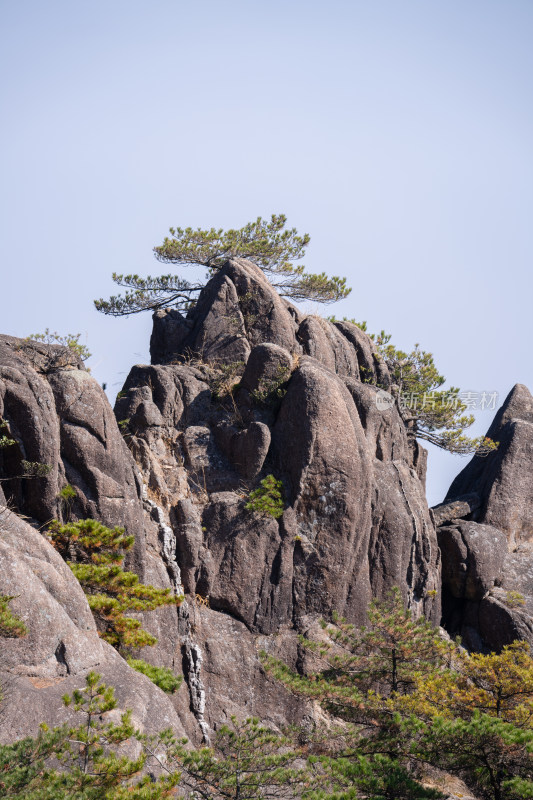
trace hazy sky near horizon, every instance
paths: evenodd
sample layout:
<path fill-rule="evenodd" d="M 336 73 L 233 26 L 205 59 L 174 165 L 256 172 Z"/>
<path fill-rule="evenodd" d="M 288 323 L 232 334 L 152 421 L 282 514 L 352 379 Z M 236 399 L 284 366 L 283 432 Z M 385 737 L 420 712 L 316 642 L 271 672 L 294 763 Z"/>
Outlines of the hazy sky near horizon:
<path fill-rule="evenodd" d="M 67 0 L 0 2 L 0 101 L 2 333 L 23 336 L 46 329 L 81 333 L 93 353 L 92 372 L 114 398 L 133 363 L 149 361 L 150 315 L 115 320 L 96 313 L 91 300 L 113 293 L 112 271 L 156 274 L 162 270 L 151 254 L 171 226 L 238 227 L 260 215 L 285 212 L 290 225 L 312 235 L 306 263 L 310 271 L 346 275 L 353 290 L 347 301 L 318 310 L 368 321 L 369 330 L 387 329 L 396 345 L 409 348 L 416 342 L 431 352 L 450 383 L 472 392 L 499 392 L 500 402 L 517 381 L 533 388 L 532 343 L 533 69 L 533 2 L 524 0 L 401 0 L 258 2 L 94 0 L 90 4 Z M 428 488 L 429 503 L 438 503 L 465 460 L 431 449 Z M 478 412 L 475 433 L 484 433 L 494 412 Z"/>

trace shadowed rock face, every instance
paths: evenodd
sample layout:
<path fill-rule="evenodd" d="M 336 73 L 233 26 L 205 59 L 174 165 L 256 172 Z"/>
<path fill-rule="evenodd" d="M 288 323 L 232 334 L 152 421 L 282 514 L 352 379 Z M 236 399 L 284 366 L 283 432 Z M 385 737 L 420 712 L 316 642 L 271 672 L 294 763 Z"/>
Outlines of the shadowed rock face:
<path fill-rule="evenodd" d="M 276 723 L 303 718 L 310 711 L 264 674 L 257 656 L 260 648 L 280 656 L 294 666 L 305 661 L 296 637 L 336 610 L 358 624 L 364 621 L 369 600 L 398 584 L 411 609 L 440 621 L 440 556 L 423 488 L 424 450 L 409 441 L 395 408 L 378 409 L 375 384 L 389 386 L 388 375 L 369 337 L 355 325 L 304 316 L 274 292 L 261 270 L 248 262 L 231 261 L 213 277 L 186 318 L 174 310 L 156 311 L 151 345 L 152 365 L 133 366 L 117 402 L 114 416 L 100 387 L 78 364 L 40 373 L 13 340 L 0 339 L 0 409 L 24 458 L 51 464 L 51 473 L 37 484 L 16 479 L 16 459 L 0 452 L 6 494 L 13 504 L 41 525 L 53 516 L 94 517 L 109 525 L 123 525 L 136 541 L 130 564 L 145 582 L 186 592 L 187 600 L 179 609 L 165 608 L 144 616 L 144 625 L 160 639 L 155 647 L 142 651 L 143 658 L 184 673 L 187 685 L 171 701 L 186 731 L 195 741 L 208 737 L 210 728 L 232 714 L 253 714 Z M 278 520 L 246 509 L 249 494 L 268 473 L 284 483 L 284 512 Z M 67 481 L 77 490 L 69 509 L 56 496 Z"/>
<path fill-rule="evenodd" d="M 444 524 L 437 530 L 443 563 L 443 603 L 444 623 L 451 633 L 461 633 L 466 644 L 475 649 L 499 649 L 519 637 L 533 643 L 533 405 L 533 399 L 526 386 L 516 385 L 506 399 L 487 432 L 487 436 L 500 443 L 498 449 L 485 458 L 474 457 L 452 483 L 444 503 L 434 509 L 435 520 Z"/>

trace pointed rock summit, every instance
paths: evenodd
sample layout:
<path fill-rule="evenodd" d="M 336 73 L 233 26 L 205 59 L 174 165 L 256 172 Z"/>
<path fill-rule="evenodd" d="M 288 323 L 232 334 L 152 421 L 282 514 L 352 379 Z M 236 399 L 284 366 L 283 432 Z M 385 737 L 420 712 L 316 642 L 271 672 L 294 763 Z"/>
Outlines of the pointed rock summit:
<path fill-rule="evenodd" d="M 444 623 L 451 633 L 460 633 L 467 645 L 476 649 L 498 649 L 519 637 L 533 643 L 533 399 L 525 386 L 516 384 L 497 413 L 486 435 L 499 443 L 498 449 L 485 457 L 474 456 L 453 482 L 442 505 L 433 509 L 443 561 L 443 603 Z"/>
<path fill-rule="evenodd" d="M 531 468 L 533 461 L 533 397 L 525 386 L 516 384 L 497 413 L 486 435 L 499 443 L 498 449 L 486 457 L 475 456 L 450 485 L 446 500 L 452 500 L 469 493 L 476 495 L 480 502 L 472 518 L 483 523 L 493 525 L 506 533 L 511 550 L 526 542 L 533 542 L 533 472 Z"/>

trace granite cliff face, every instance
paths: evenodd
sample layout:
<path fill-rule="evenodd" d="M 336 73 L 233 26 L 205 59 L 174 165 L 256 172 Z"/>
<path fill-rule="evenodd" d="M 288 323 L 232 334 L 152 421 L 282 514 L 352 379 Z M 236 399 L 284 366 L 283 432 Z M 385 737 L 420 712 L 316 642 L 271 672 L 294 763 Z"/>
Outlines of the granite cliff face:
<path fill-rule="evenodd" d="M 440 557 L 435 526 L 424 495 L 425 450 L 410 442 L 395 408 L 378 404 L 376 383 L 387 387 L 390 378 L 369 337 L 355 325 L 306 316 L 278 296 L 258 268 L 248 261 L 230 261 L 209 282 L 187 319 L 172 308 L 156 312 L 151 343 L 152 364 L 133 367 L 112 411 L 101 388 L 67 350 L 30 347 L 11 337 L 0 337 L 0 415 L 16 445 L 0 451 L 1 485 L 9 508 L 1 514 L 0 594 L 18 595 L 12 607 L 31 629 L 27 639 L 2 641 L 0 681 L 14 686 L 4 703 L 11 727 L 5 728 L 7 738 L 34 732 L 37 719 L 49 719 L 46 710 L 92 667 L 118 687 L 120 700 L 145 721 L 147 706 L 155 708 L 154 727 L 172 724 L 199 743 L 227 716 L 254 714 L 275 724 L 304 719 L 314 712 L 265 675 L 257 655 L 262 648 L 303 669 L 306 657 L 298 645 L 298 634 L 313 631 L 320 618 L 336 610 L 357 624 L 363 622 L 369 600 L 397 584 L 412 611 L 440 623 Z M 93 517 L 110 526 L 121 525 L 136 538 L 128 565 L 144 582 L 186 593 L 183 605 L 146 614 L 142 623 L 159 639 L 156 646 L 142 651 L 142 658 L 184 674 L 185 686 L 170 700 L 98 638 L 85 598 L 67 566 L 37 530 L 52 518 L 68 514 L 72 520 Z M 447 617 L 460 612 L 463 627 L 468 604 L 476 604 L 478 617 L 508 541 L 526 546 L 528 518 L 505 513 L 506 472 L 525 458 L 515 432 L 531 423 L 522 400 L 508 404 L 496 426 L 509 433 L 498 453 L 458 477 L 449 500 L 476 495 L 480 516 L 461 522 L 462 514 L 440 516 Z M 279 520 L 245 509 L 249 494 L 268 473 L 283 481 L 286 508 Z M 22 459 L 49 464 L 52 470 L 44 478 L 20 479 Z M 67 508 L 58 493 L 67 482 L 77 490 Z M 468 564 L 457 580 L 453 559 Z M 521 503 L 529 485 L 525 480 L 516 501 Z M 490 596 L 491 607 L 505 608 L 497 598 Z"/>

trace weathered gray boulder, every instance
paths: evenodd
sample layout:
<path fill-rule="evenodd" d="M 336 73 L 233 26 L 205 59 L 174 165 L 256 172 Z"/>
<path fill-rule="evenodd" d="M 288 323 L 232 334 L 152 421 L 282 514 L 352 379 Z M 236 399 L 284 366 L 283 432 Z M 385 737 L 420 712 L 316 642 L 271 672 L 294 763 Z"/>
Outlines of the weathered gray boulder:
<path fill-rule="evenodd" d="M 135 537 L 134 549 L 127 555 L 127 566 L 135 571 L 143 581 L 162 587 L 171 586 L 178 595 L 181 589 L 175 555 L 168 546 L 169 535 L 157 507 L 146 495 L 148 491 L 127 445 L 128 433 L 122 436 L 112 410 L 102 389 L 80 364 L 69 363 L 67 352 L 52 365 L 37 358 L 21 341 L 7 337 L 0 337 L 0 410 L 10 436 L 16 440 L 16 445 L 0 450 L 0 475 L 7 499 L 14 509 L 33 519 L 37 525 L 44 526 L 54 517 L 76 519 L 93 517 L 110 526 L 119 525 Z M 145 658 L 182 671 L 182 628 L 187 628 L 175 608 L 168 607 L 145 615 L 145 626 L 160 639 L 157 646 Z M 45 477 L 21 478 L 21 458 L 46 464 L 52 469 Z M 60 491 L 68 482 L 75 490 L 75 498 L 65 501 L 60 498 Z M 148 396 L 141 386 L 140 393 L 146 407 L 151 408 Z M 183 717 L 190 730 L 190 713 L 187 704 Z M 67 568 L 71 583 L 77 585 Z M 178 707 L 181 697 L 173 700 Z M 146 422 L 147 416 L 138 415 Z"/>
<path fill-rule="evenodd" d="M 335 326 L 353 347 L 356 355 L 359 368 L 361 382 L 374 383 L 383 388 L 390 386 L 390 377 L 386 366 L 383 360 L 379 355 L 375 346 L 371 338 L 357 325 L 348 321 L 337 321 Z"/>
<path fill-rule="evenodd" d="M 251 262 L 244 259 L 231 259 L 222 271 L 234 285 L 239 299 L 247 338 L 251 347 L 266 342 L 278 345 L 292 352 L 301 352 L 295 341 L 295 334 L 301 319 L 301 314 L 296 308 L 275 291 L 262 270 Z"/>
<path fill-rule="evenodd" d="M 78 364 L 38 373 L 17 340 L 5 342 L 5 380 L 0 386 L 7 432 L 17 440 L 18 459 L 4 457 L 1 464 L 3 482 L 17 508 L 42 524 L 54 516 L 94 517 L 109 525 L 122 525 L 135 536 L 135 550 L 128 564 L 145 582 L 182 592 L 179 559 L 193 597 L 179 609 L 164 608 L 144 615 L 143 625 L 158 638 L 157 646 L 142 651 L 142 658 L 185 675 L 185 686 L 170 701 L 181 720 L 179 729 L 198 743 L 207 740 L 209 728 L 234 713 L 268 715 L 266 706 L 246 700 L 239 693 L 243 685 L 239 664 L 248 663 L 257 685 L 265 683 L 265 698 L 271 698 L 271 719 L 283 720 L 279 710 L 294 704 L 281 687 L 264 676 L 252 634 L 238 633 L 238 642 L 228 643 L 222 639 L 228 633 L 223 620 L 213 623 L 213 630 L 203 632 L 210 651 L 206 652 L 194 629 L 196 585 L 204 573 L 213 576 L 213 597 L 222 596 L 224 606 L 231 606 L 230 580 L 224 569 L 208 572 L 192 546 L 192 579 L 188 579 L 188 551 L 183 542 L 176 544 L 176 533 L 182 529 L 172 509 L 186 498 L 202 517 L 209 491 L 241 485 L 240 469 L 252 478 L 260 469 L 269 446 L 270 431 L 263 423 L 252 421 L 245 430 L 237 429 L 231 449 L 237 472 L 217 445 L 213 434 L 222 417 L 218 402 L 212 399 L 211 369 L 185 364 L 134 368 L 116 407 L 120 428 L 99 385 Z M 135 687 L 128 675 L 121 678 L 124 662 L 94 634 L 85 646 L 87 669 L 104 663 L 98 654 L 103 645 L 115 670 L 114 681 Z M 18 480 L 21 457 L 50 464 L 52 472 L 40 481 L 43 491 L 27 492 L 31 483 Z M 35 701 L 36 711 L 44 720 L 44 710 L 61 715 L 60 696 L 71 688 L 59 684 L 56 693 L 43 694 L 42 705 Z M 224 554 L 214 546 L 212 555 L 204 544 L 205 531 L 200 524 L 201 548 L 207 565 L 220 562 Z M 69 638 L 64 645 L 56 641 L 60 663 L 72 661 L 76 652 Z M 255 598 L 243 588 L 237 594 L 260 608 L 269 602 L 266 588 Z M 67 481 L 76 489 L 76 496 L 67 509 L 57 495 Z M 250 552 L 250 562 L 240 563 L 240 582 L 245 588 L 257 553 Z M 34 670 L 30 649 L 21 656 L 21 665 Z M 227 673 L 215 660 L 224 651 Z M 54 649 L 46 658 L 55 667 L 58 662 Z M 237 667 L 226 656 L 234 648 Z M 63 565 L 70 582 L 77 585 L 70 571 Z M 209 616 L 227 617 L 223 609 Z M 132 703 L 136 718 L 144 714 Z M 78 586 L 84 609 L 88 612 L 83 594 Z M 71 601 L 68 590 L 60 600 Z M 214 676 L 212 687 L 204 673 Z M 20 691 L 32 694 L 25 683 Z M 226 685 L 226 692 L 218 694 L 221 685 Z M 241 531 L 246 543 L 248 531 Z"/>
<path fill-rule="evenodd" d="M 533 605 L 530 601 L 523 606 L 514 604 L 505 590 L 495 590 L 482 600 L 479 606 L 477 621 L 477 629 L 483 643 L 491 650 L 498 652 L 505 646 L 517 640 L 527 641 L 533 646 Z"/>
<path fill-rule="evenodd" d="M 195 309 L 189 312 L 187 347 L 194 348 L 193 335 L 211 343 L 211 330 L 206 324 L 208 310 L 227 297 L 226 280 L 233 282 L 241 308 L 245 294 L 244 335 L 252 347 L 240 381 L 225 406 L 214 393 L 202 406 L 202 419 L 194 419 L 162 402 L 172 394 L 154 387 L 153 398 L 163 419 L 162 426 L 140 425 L 130 444 L 144 472 L 155 476 L 162 448 L 155 444 L 160 428 L 179 445 L 195 511 L 191 516 L 188 497 L 179 497 L 159 470 L 158 484 L 174 528 L 187 592 L 210 596 L 211 609 L 225 610 L 258 632 L 271 632 L 277 626 L 294 625 L 301 615 L 330 613 L 335 609 L 361 621 L 372 594 L 381 595 L 393 584 L 401 585 L 407 602 L 439 620 L 439 552 L 423 489 L 424 451 L 410 443 L 396 409 L 379 410 L 372 380 L 388 384 L 388 375 L 370 338 L 357 326 L 298 316 L 291 307 L 283 303 L 258 269 L 245 261 L 231 261 L 206 286 Z M 260 523 L 263 533 L 256 543 L 252 534 L 255 523 L 242 503 L 254 482 L 270 472 L 283 479 L 287 508 L 279 525 L 268 518 Z M 172 365 L 153 367 L 159 371 L 157 387 L 170 382 L 178 370 L 200 370 L 210 382 L 206 371 L 218 358 L 214 350 L 179 367 Z M 139 383 L 146 384 L 145 368 L 135 368 L 124 387 L 128 398 L 134 398 Z M 181 464 L 165 460 L 169 477 L 179 471 Z M 126 397 L 117 406 L 120 414 L 130 418 Z M 233 484 L 232 467 L 249 486 Z M 227 341 L 233 341 L 233 328 L 226 326 Z M 314 356 L 298 355 L 303 349 Z"/>
<path fill-rule="evenodd" d="M 154 314 L 154 328 L 151 340 L 151 353 L 152 363 L 165 363 L 191 355 L 210 361 L 229 362 L 246 361 L 252 346 L 267 341 L 291 350 L 297 345 L 295 336 L 299 319 L 298 312 L 277 294 L 259 268 L 245 259 L 233 259 L 217 272 L 201 292 L 197 303 L 186 319 L 174 311 L 159 311 Z"/>
<path fill-rule="evenodd" d="M 0 337 L 0 416 L 7 422 L 10 435 L 18 444 L 0 451 L 3 485 L 6 497 L 18 510 L 42 523 L 63 515 L 78 518 L 90 517 L 105 520 L 109 526 L 121 525 L 132 531 L 142 529 L 142 505 L 139 473 L 117 426 L 113 412 L 102 389 L 80 363 L 69 363 L 68 347 L 59 349 L 67 352 L 53 368 L 36 360 L 33 351 L 23 341 L 8 337 Z M 21 480 L 21 459 L 48 465 L 50 472 L 47 476 Z M 144 543 L 144 537 L 137 536 L 135 554 L 138 569 L 142 571 Z M 76 496 L 65 503 L 59 493 L 67 483 L 75 488 Z"/>
<path fill-rule="evenodd" d="M 242 377 L 241 388 L 251 394 L 258 393 L 266 399 L 277 388 L 289 379 L 293 366 L 293 359 L 288 351 L 278 345 L 270 343 L 263 343 L 255 346 L 252 350 Z"/>
<path fill-rule="evenodd" d="M 162 308 L 153 313 L 153 328 L 150 341 L 150 351 L 153 364 L 166 363 L 173 360 L 182 350 L 185 341 L 191 330 L 191 322 L 184 317 L 176 308 Z"/>
<path fill-rule="evenodd" d="M 356 325 L 350 322 L 334 323 L 317 316 L 304 316 L 291 304 L 279 296 L 260 268 L 249 261 L 237 258 L 231 259 L 214 275 L 201 292 L 197 303 L 188 313 L 186 318 L 174 309 L 157 310 L 153 315 L 154 325 L 151 340 L 151 364 L 168 364 L 194 360 L 206 363 L 231 363 L 246 362 L 252 348 L 265 345 L 277 345 L 295 357 L 301 354 L 310 355 L 333 371 L 344 376 L 358 376 L 361 380 L 387 386 L 391 383 L 387 369 L 370 337 Z"/>
<path fill-rule="evenodd" d="M 458 519 L 467 518 L 480 507 L 481 501 L 478 495 L 474 494 L 470 494 L 450 501 L 439 504 L 431 509 L 433 518 L 436 526 L 444 525 Z"/>
<path fill-rule="evenodd" d="M 260 474 L 270 447 L 271 437 L 270 430 L 267 425 L 259 421 L 252 421 L 246 429 L 240 429 L 230 424 L 222 422 L 215 428 L 215 438 L 220 448 L 224 452 L 235 469 L 248 481 L 252 481 Z"/>
<path fill-rule="evenodd" d="M 57 494 L 65 480 L 59 456 L 60 442 L 60 426 L 55 410 L 55 401 L 53 393 L 47 381 L 34 367 L 23 348 L 24 341 L 13 337 L 1 336 L 0 341 L 0 417 L 7 426 L 1 432 L 16 441 L 15 445 L 0 450 L 0 460 L 3 482 L 2 487 L 7 499 L 17 507 L 23 503 L 26 515 L 40 519 L 50 518 L 57 515 L 58 500 Z M 18 477 L 24 473 L 22 460 L 47 464 L 51 469 L 49 474 L 37 480 L 27 480 L 23 482 Z"/>

